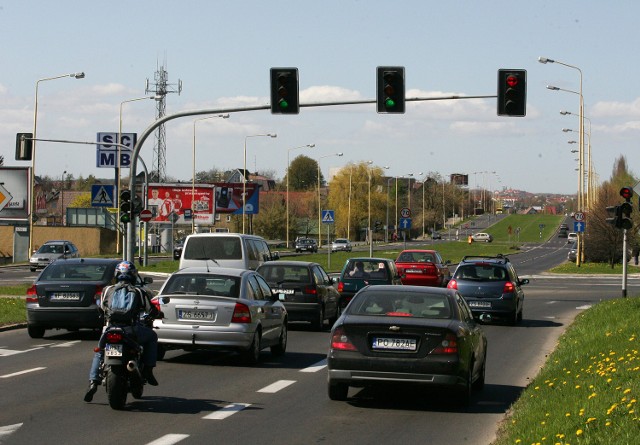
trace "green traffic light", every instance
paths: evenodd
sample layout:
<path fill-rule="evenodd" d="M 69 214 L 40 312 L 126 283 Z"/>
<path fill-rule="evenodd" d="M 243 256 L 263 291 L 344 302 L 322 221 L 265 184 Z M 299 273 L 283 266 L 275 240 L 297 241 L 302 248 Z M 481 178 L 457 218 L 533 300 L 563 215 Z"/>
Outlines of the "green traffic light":
<path fill-rule="evenodd" d="M 120 218 L 120 221 L 125 224 L 130 222 L 131 220 L 130 215 L 128 214 L 122 214 Z"/>
<path fill-rule="evenodd" d="M 387 108 L 391 108 L 395 107 L 396 104 L 394 100 L 390 98 L 387 98 L 385 102 L 385 107 Z"/>
<path fill-rule="evenodd" d="M 281 109 L 285 109 L 289 107 L 289 103 L 286 100 L 282 99 L 279 102 L 279 106 Z"/>

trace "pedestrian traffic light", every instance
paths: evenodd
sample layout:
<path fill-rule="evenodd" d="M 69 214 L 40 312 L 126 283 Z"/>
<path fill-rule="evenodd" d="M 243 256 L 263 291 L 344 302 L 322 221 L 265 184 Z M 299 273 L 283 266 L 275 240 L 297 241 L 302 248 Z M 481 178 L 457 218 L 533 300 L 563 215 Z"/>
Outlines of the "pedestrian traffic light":
<path fill-rule="evenodd" d="M 299 114 L 299 89 L 298 68 L 271 68 L 271 114 Z"/>
<path fill-rule="evenodd" d="M 120 222 L 124 224 L 131 222 L 132 218 L 132 209 L 131 194 L 130 190 L 126 189 L 120 192 L 119 200 L 120 218 Z"/>
<path fill-rule="evenodd" d="M 526 115 L 526 70 L 512 69 L 514 70 L 503 69 L 498 70 L 498 77 L 497 114 L 501 116 L 517 116 L 521 117 Z"/>
<path fill-rule="evenodd" d="M 376 100 L 378 113 L 405 113 L 405 74 L 404 67 L 396 66 L 391 67 L 377 67 L 377 95 Z"/>
<path fill-rule="evenodd" d="M 17 133 L 16 140 L 16 147 L 15 160 L 21 161 L 25 161 L 32 160 L 32 153 L 33 141 L 32 143 L 33 133 Z"/>
<path fill-rule="evenodd" d="M 618 220 L 619 226 L 617 227 L 628 230 L 632 229 L 633 225 L 631 218 L 632 206 L 630 202 L 623 202 L 619 207 L 620 210 L 619 221 Z"/>

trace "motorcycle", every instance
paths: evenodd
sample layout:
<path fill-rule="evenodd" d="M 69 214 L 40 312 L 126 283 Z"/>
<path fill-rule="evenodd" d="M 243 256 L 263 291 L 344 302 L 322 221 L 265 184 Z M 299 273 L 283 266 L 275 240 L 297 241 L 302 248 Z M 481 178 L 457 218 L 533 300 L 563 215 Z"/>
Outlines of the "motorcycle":
<path fill-rule="evenodd" d="M 109 326 L 104 332 L 103 337 L 105 341 L 103 361 L 101 365 L 101 374 L 103 385 L 105 385 L 109 404 L 112 409 L 121 410 L 125 407 L 128 392 L 136 399 L 142 398 L 145 382 L 143 375 L 144 365 L 142 361 L 143 347 L 137 343 L 133 327 Z M 144 317 L 143 322 L 148 325 L 152 322 L 152 318 Z"/>

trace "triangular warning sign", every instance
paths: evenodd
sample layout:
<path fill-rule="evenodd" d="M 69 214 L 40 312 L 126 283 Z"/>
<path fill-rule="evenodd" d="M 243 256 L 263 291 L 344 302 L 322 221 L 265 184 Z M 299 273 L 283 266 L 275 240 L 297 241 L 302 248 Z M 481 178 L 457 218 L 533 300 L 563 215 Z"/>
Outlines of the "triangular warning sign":
<path fill-rule="evenodd" d="M 331 212 L 326 212 L 323 217 L 322 221 L 326 223 L 333 223 L 334 221 L 333 216 Z"/>
<path fill-rule="evenodd" d="M 113 206 L 113 201 L 111 197 L 107 191 L 104 187 L 100 187 L 97 192 L 94 196 L 92 202 L 92 204 L 100 204 L 108 206 Z"/>

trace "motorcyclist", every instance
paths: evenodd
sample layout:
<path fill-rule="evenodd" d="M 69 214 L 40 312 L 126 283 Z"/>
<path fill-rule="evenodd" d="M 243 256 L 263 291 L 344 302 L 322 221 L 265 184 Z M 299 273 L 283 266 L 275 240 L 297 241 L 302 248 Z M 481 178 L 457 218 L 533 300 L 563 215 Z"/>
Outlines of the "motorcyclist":
<path fill-rule="evenodd" d="M 90 402 L 101 383 L 100 370 L 100 364 L 103 360 L 105 343 L 104 334 L 106 327 L 110 325 L 109 314 L 109 300 L 117 289 L 127 287 L 139 293 L 142 304 L 139 310 L 146 313 L 150 318 L 160 318 L 162 314 L 150 300 L 150 296 L 143 290 L 135 286 L 138 276 L 135 265 L 129 261 L 124 261 L 117 264 L 115 273 L 118 283 L 105 288 L 102 293 L 100 307 L 105 315 L 105 328 L 99 342 L 99 351 L 94 354 L 89 376 L 90 384 L 84 398 L 85 402 Z M 139 317 L 135 317 L 135 321 L 132 326 L 138 342 L 143 348 L 142 360 L 144 365 L 143 370 L 143 376 L 150 385 L 157 386 L 158 382 L 153 374 L 153 369 L 156 365 L 157 355 L 157 334 L 150 328 L 139 322 Z"/>

